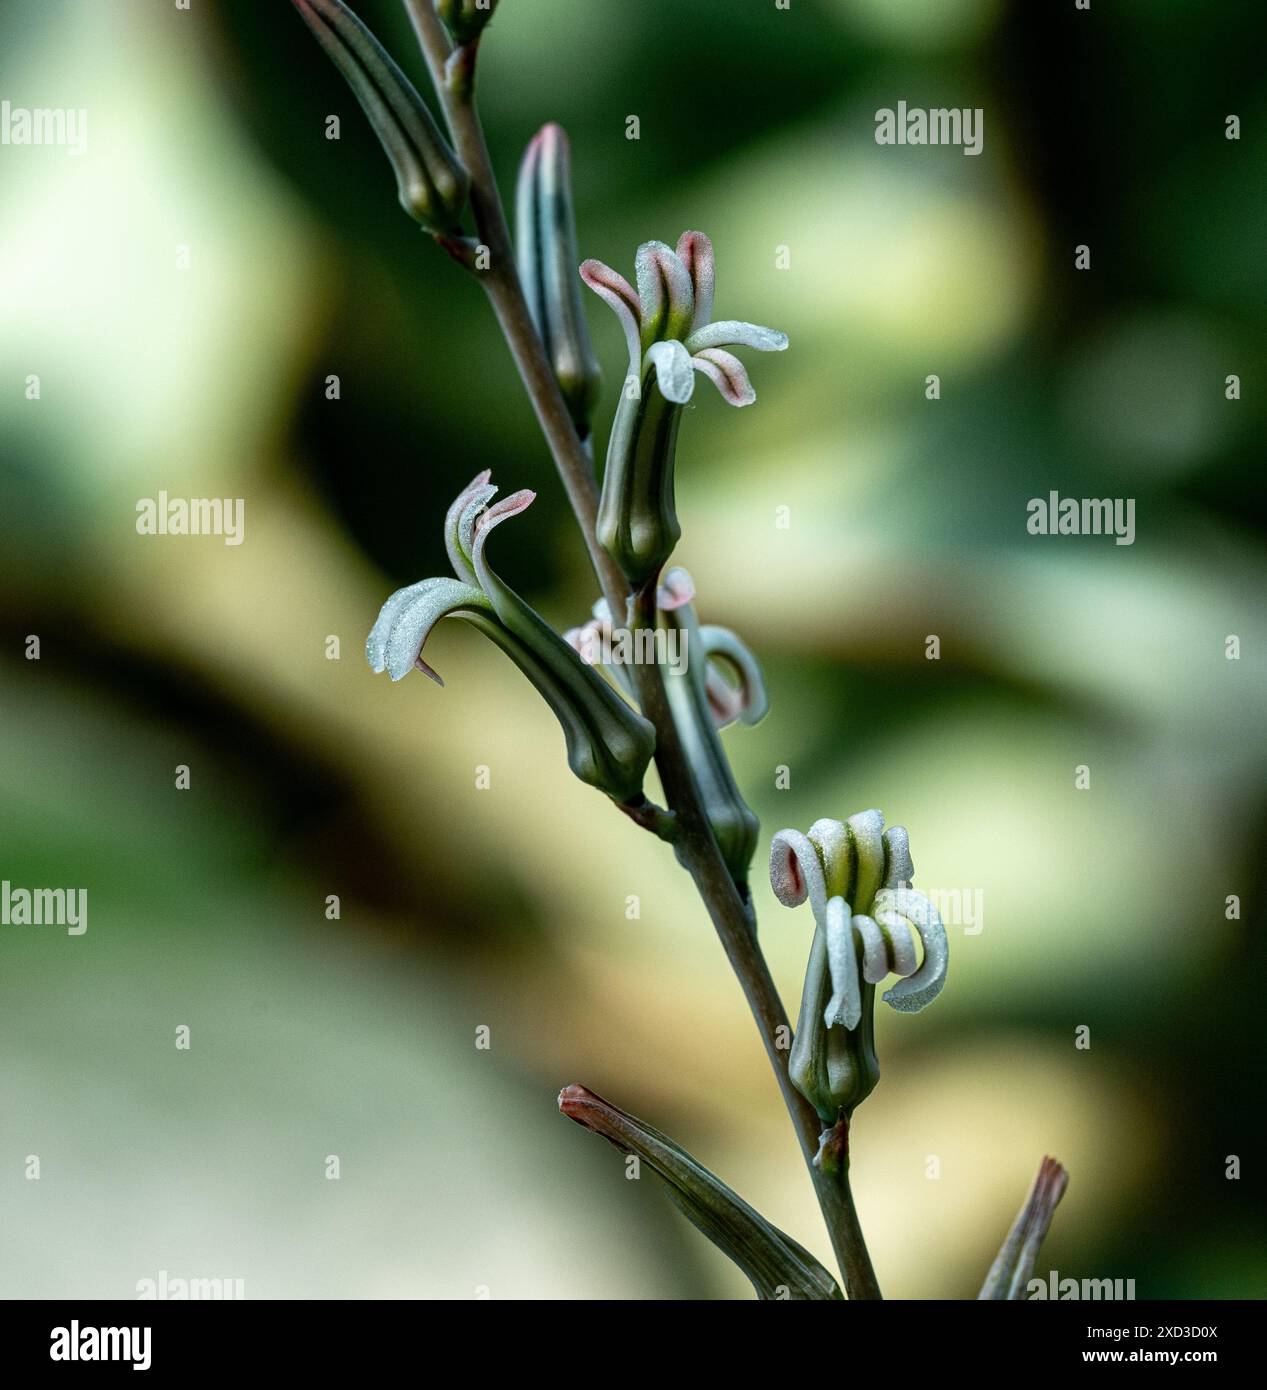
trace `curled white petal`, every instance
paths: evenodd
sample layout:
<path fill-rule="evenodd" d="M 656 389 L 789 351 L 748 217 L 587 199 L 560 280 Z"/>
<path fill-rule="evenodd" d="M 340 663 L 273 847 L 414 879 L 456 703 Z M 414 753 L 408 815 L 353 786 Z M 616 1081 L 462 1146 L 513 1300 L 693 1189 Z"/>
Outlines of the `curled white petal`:
<path fill-rule="evenodd" d="M 909 834 L 904 826 L 892 826 L 884 832 L 884 841 L 886 848 L 886 870 L 883 887 L 888 888 L 910 887 L 914 876 L 914 868 L 909 846 Z"/>
<path fill-rule="evenodd" d="M 868 915 L 858 914 L 852 918 L 855 933 L 861 943 L 863 952 L 862 969 L 863 979 L 870 984 L 880 983 L 890 972 L 890 963 L 887 940 L 878 923 Z"/>
<path fill-rule="evenodd" d="M 386 668 L 386 649 L 387 639 L 397 614 L 404 605 L 429 591 L 437 581 L 429 578 L 414 584 L 400 588 L 391 594 L 382 606 L 366 642 L 366 657 L 374 673 L 382 673 Z"/>
<path fill-rule="evenodd" d="M 585 284 L 601 297 L 616 314 L 624 333 L 629 351 L 630 371 L 636 377 L 641 356 L 641 344 L 640 340 L 642 309 L 638 294 L 620 274 L 600 261 L 589 259 L 580 266 L 580 275 Z"/>
<path fill-rule="evenodd" d="M 945 928 L 935 907 L 926 897 L 911 888 L 881 890 L 876 899 L 876 912 L 887 914 L 893 912 L 909 920 L 919 934 L 923 948 L 924 958 L 918 970 L 908 978 L 902 980 L 883 995 L 884 1001 L 900 1012 L 916 1012 L 927 1006 L 941 991 L 945 982 L 948 964 L 948 943 Z"/>
<path fill-rule="evenodd" d="M 730 669 L 738 681 L 734 713 L 744 724 L 752 725 L 760 721 L 768 711 L 769 702 L 760 666 L 747 646 L 730 629 L 709 625 L 701 625 L 699 633 L 705 656 L 710 662 L 717 661 Z"/>
<path fill-rule="evenodd" d="M 827 957 L 833 992 L 824 1014 L 825 1027 L 830 1028 L 839 1021 L 848 1031 L 856 1028 L 861 1020 L 862 1004 L 853 926 L 857 919 L 851 917 L 850 908 L 842 897 L 833 897 L 827 902 L 825 918 L 825 936 Z"/>
<path fill-rule="evenodd" d="M 641 319 L 642 341 L 649 344 L 666 332 L 672 337 L 689 330 L 694 314 L 694 289 L 690 272 L 675 251 L 662 242 L 653 240 L 643 243 L 635 255 L 635 269 L 638 295 L 642 311 Z"/>
<path fill-rule="evenodd" d="M 707 349 L 691 355 L 690 360 L 694 368 L 713 382 L 725 401 L 734 406 L 741 408 L 755 403 L 756 394 L 743 363 L 732 354 L 721 349 Z"/>
<path fill-rule="evenodd" d="M 893 974 L 903 977 L 913 975 L 919 962 L 913 931 L 908 919 L 895 912 L 876 908 L 875 919 L 885 938 L 888 961 Z"/>
<path fill-rule="evenodd" d="M 490 470 L 483 470 L 466 486 L 449 507 L 444 524 L 444 533 L 446 549 L 455 573 L 460 580 L 476 586 L 477 580 L 469 561 L 469 545 L 464 551 L 461 545 L 459 530 L 462 519 L 473 502 L 486 503 L 498 490 L 489 481 L 491 475 Z"/>
<path fill-rule="evenodd" d="M 654 367 L 659 388 L 666 399 L 676 404 L 684 404 L 690 400 L 694 387 L 694 370 L 690 358 L 682 344 L 677 339 L 653 342 L 646 353 L 647 361 Z"/>
<path fill-rule="evenodd" d="M 707 324 L 712 314 L 715 280 L 715 259 L 711 241 L 704 233 L 696 231 L 686 231 L 680 237 L 676 247 L 676 254 L 688 272 L 694 289 L 694 311 L 691 323 L 692 331 Z"/>
<path fill-rule="evenodd" d="M 844 896 L 851 901 L 853 873 L 851 844 L 843 822 L 829 818 L 820 818 L 811 825 L 808 832 L 809 838 L 816 848 L 824 868 L 827 894 Z"/>
<path fill-rule="evenodd" d="M 396 591 L 384 604 L 367 640 L 366 652 L 369 663 L 377 673 L 386 669 L 393 681 L 399 681 L 416 667 L 443 685 L 438 675 L 422 660 L 421 651 L 431 630 L 441 618 L 463 610 L 492 611 L 488 599 L 481 591 L 454 579 L 441 577 L 429 579 Z"/>
<path fill-rule="evenodd" d="M 859 910 L 870 910 L 877 892 L 883 883 L 885 867 L 884 817 L 879 810 L 873 809 L 850 816 L 845 825 L 856 856 L 856 866 L 851 901 Z"/>
<path fill-rule="evenodd" d="M 687 350 L 693 354 L 708 349 L 737 345 L 749 347 L 759 351 L 782 351 L 787 349 L 789 340 L 786 334 L 769 328 L 741 321 L 718 321 L 693 331 L 686 341 Z"/>
<path fill-rule="evenodd" d="M 770 880 L 775 895 L 784 906 L 797 907 L 809 897 L 816 924 L 824 921 L 827 900 L 822 868 L 816 848 L 806 835 L 793 829 L 783 829 L 772 837 L 770 861 Z"/>
<path fill-rule="evenodd" d="M 446 522 L 446 542 L 455 571 L 464 581 L 478 586 L 480 582 L 473 566 L 474 538 L 480 519 L 487 511 L 498 490 L 497 486 L 491 484 L 465 492 L 465 503 L 450 531 Z"/>

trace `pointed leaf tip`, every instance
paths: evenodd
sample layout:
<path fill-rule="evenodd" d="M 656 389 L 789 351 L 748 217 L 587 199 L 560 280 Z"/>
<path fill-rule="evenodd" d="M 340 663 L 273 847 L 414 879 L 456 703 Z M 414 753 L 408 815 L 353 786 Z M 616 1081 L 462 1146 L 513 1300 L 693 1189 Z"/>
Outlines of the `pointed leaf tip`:
<path fill-rule="evenodd" d="M 1055 1211 L 1068 1185 L 1068 1171 L 1052 1156 L 1044 1156 L 1030 1192 L 1019 1212 L 993 1264 L 978 1296 L 978 1300 L 1021 1300 L 1025 1298 L 1040 1247 L 1051 1225 Z"/>
<path fill-rule="evenodd" d="M 605 1139 L 623 1153 L 637 1155 L 665 1185 L 667 1194 L 682 1213 L 747 1275 L 760 1299 L 838 1300 L 843 1296 L 829 1272 L 804 1248 L 766 1220 L 694 1158 L 670 1139 L 582 1086 L 574 1084 L 564 1088 L 557 1099 L 561 1113 Z"/>

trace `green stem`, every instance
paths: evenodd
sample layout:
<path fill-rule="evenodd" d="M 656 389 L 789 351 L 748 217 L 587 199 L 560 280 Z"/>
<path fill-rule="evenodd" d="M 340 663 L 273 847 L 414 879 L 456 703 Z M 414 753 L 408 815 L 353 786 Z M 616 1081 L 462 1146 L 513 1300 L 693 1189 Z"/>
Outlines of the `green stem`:
<path fill-rule="evenodd" d="M 819 1120 L 814 1110 L 792 1086 L 788 1073 L 788 1047 L 779 1047 L 780 1037 L 790 1041 L 791 1028 L 758 943 L 750 905 L 741 900 L 707 820 L 669 708 L 660 669 L 653 663 L 633 667 L 642 711 L 657 730 L 656 764 L 674 823 L 674 847 L 690 873 L 752 1012 L 806 1161 L 850 1298 L 880 1298 L 849 1190 L 847 1174 L 827 1175 L 812 1163 L 819 1141 Z M 624 576 L 596 539 L 597 494 L 592 461 L 576 431 L 531 316 L 517 276 L 511 239 L 475 101 L 471 62 L 451 65 L 463 78 L 452 84 L 447 78 L 453 49 L 430 0 L 404 0 L 442 104 L 457 154 L 471 177 L 471 205 L 478 235 L 489 250 L 490 269 L 477 273 L 488 295 L 554 459 L 614 620 L 619 621 L 630 597 Z M 655 629 L 655 580 L 633 598 L 638 625 Z"/>

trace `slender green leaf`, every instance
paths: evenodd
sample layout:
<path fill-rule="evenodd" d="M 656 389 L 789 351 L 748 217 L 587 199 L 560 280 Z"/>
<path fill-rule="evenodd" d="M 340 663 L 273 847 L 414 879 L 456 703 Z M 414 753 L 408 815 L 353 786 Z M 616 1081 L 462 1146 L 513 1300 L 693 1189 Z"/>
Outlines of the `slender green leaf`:
<path fill-rule="evenodd" d="M 833 1277 L 807 1250 L 768 1222 L 693 1157 L 662 1134 L 577 1084 L 562 1090 L 558 1103 L 563 1114 L 603 1137 L 623 1152 L 636 1155 L 662 1180 L 669 1196 L 686 1217 L 746 1274 L 761 1299 L 837 1300 L 843 1297 Z"/>

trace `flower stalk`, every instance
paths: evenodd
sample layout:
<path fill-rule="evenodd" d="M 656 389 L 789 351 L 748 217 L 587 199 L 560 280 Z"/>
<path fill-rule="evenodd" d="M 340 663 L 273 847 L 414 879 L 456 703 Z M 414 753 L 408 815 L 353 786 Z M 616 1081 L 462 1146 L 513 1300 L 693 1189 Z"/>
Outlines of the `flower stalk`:
<path fill-rule="evenodd" d="M 656 731 L 655 762 L 670 810 L 676 818 L 674 849 L 691 876 L 745 996 L 794 1127 L 851 1299 L 881 1297 L 845 1178 L 843 1185 L 829 1180 L 812 1164 L 819 1145 L 819 1118 L 789 1080 L 786 1050 L 778 1045 L 789 1029 L 788 1019 L 751 926 L 750 915 L 721 854 L 684 754 L 657 665 L 635 667 L 639 707 Z M 490 269 L 479 274 L 538 418 L 611 613 L 620 614 L 629 597 L 626 579 L 596 536 L 598 494 L 590 459 L 576 430 L 519 283 L 503 208 L 472 90 L 454 90 L 446 84 L 445 71 L 452 48 L 429 0 L 404 0 L 437 89 L 458 156 L 471 175 L 470 204 L 479 237 L 490 249 Z M 633 623 L 655 624 L 654 584 L 633 595 Z"/>
<path fill-rule="evenodd" d="M 518 249 L 513 245 L 476 106 L 475 59 L 496 0 L 403 0 L 439 97 L 448 139 L 389 57 L 341 0 L 293 0 L 356 91 L 396 170 L 403 203 L 484 288 L 519 371 L 582 533 L 609 617 L 655 633 L 658 623 L 684 631 L 695 650 L 689 678 L 647 661 L 618 672 L 636 710 L 505 584 L 483 555 L 488 534 L 533 499 L 521 492 L 494 504 L 486 473 L 476 478 L 450 509 L 445 535 L 455 576 L 427 579 L 390 596 L 368 641 L 370 662 L 398 679 L 416 666 L 434 676 L 420 655 L 428 630 L 443 616 L 457 616 L 483 630 L 517 662 L 561 719 L 573 772 L 608 793 L 632 821 L 669 843 L 690 874 L 748 1002 L 802 1149 L 851 1299 L 881 1296 L 850 1194 L 848 1153 L 852 1113 L 878 1078 L 871 1027 L 874 987 L 890 971 L 902 978 L 883 998 L 900 1011 L 914 1012 L 935 998 L 946 973 L 945 933 L 926 899 L 913 891 L 904 831 L 885 830 L 877 812 L 776 835 L 771 864 L 776 893 L 789 905 L 810 898 L 816 922 L 798 1028 L 789 1059 L 787 1018 L 758 943 L 747 879 L 758 828 L 735 783 L 716 731 L 736 718 L 753 723 L 766 708 L 759 667 L 735 634 L 697 623 L 684 570 L 661 575 L 681 535 L 673 490 L 680 413 L 702 375 L 735 407 L 756 399 L 744 367 L 730 347 L 781 352 L 786 336 L 754 324 L 712 318 L 715 278 L 712 245 L 701 232 L 685 232 L 676 245 L 645 242 L 635 258 L 637 289 L 599 261 L 584 262 L 580 276 L 618 315 L 629 350 L 629 369 L 610 438 L 600 499 L 588 441 L 599 376 L 570 268 L 576 260 L 566 138 L 557 126 L 544 126 L 527 149 L 518 184 Z M 685 1213 L 747 1271 L 763 1297 L 787 1269 L 804 1297 L 831 1297 L 836 1286 L 806 1252 L 763 1220 L 673 1142 L 580 1087 L 561 1097 L 563 1112 L 651 1163 Z M 641 780 L 653 755 L 667 806 L 647 801 Z"/>

